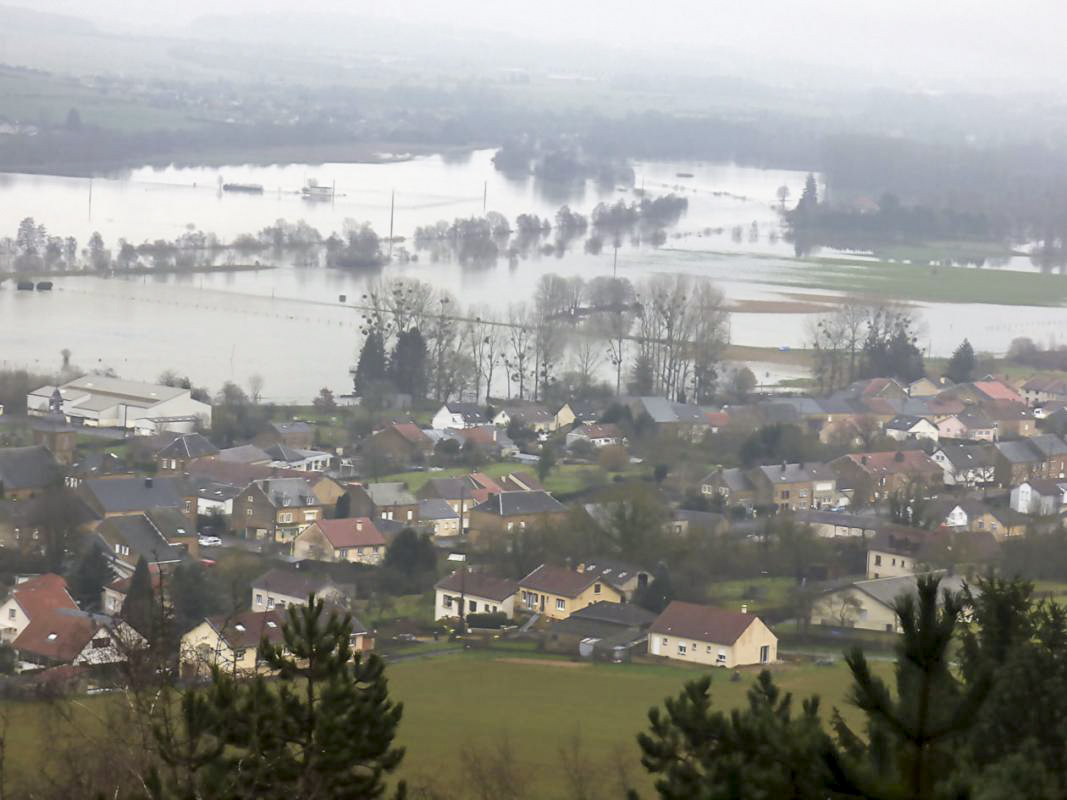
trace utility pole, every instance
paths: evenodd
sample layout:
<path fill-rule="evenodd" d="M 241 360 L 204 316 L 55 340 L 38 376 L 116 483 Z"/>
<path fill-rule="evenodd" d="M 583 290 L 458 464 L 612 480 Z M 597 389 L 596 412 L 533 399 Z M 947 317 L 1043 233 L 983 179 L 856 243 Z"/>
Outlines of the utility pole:
<path fill-rule="evenodd" d="M 389 234 L 389 246 L 388 257 L 391 262 L 394 232 L 395 197 L 395 189 L 391 193 L 390 213 Z"/>
<path fill-rule="evenodd" d="M 91 221 L 92 207 L 92 195 L 93 181 L 92 177 L 89 178 L 88 199 L 88 217 Z"/>
<path fill-rule="evenodd" d="M 483 182 L 483 216 L 486 212 L 487 208 L 487 180 Z"/>

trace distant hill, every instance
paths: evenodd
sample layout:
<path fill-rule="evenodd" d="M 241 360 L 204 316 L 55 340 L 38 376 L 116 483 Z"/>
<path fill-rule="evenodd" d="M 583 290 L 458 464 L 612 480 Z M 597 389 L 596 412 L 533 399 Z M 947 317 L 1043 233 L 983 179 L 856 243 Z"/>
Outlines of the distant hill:
<path fill-rule="evenodd" d="M 72 34 L 95 34 L 100 32 L 95 24 L 89 20 L 80 17 L 34 10 L 26 8 L 0 4 L 0 24 L 6 30 L 12 30 Z"/>

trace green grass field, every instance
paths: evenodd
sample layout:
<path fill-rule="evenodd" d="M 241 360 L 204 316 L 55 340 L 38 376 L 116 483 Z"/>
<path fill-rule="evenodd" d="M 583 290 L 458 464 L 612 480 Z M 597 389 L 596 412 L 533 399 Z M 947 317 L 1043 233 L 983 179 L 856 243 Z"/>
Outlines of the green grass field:
<path fill-rule="evenodd" d="M 640 767 L 635 735 L 645 728 L 648 708 L 679 692 L 686 681 L 699 676 L 704 670 L 670 665 L 591 665 L 541 657 L 522 652 L 512 654 L 489 651 L 397 663 L 388 667 L 391 694 L 405 704 L 399 742 L 408 749 L 401 773 L 412 782 L 432 784 L 446 791 L 460 791 L 465 779 L 462 752 L 490 753 L 501 740 L 508 739 L 532 798 L 567 796 L 559 752 L 579 737 L 583 754 L 610 788 L 603 796 L 623 796 L 618 789 L 619 764 L 626 766 L 627 780 L 647 794 L 650 784 Z M 57 733 L 48 726 L 46 706 L 39 703 L 7 703 L 1 706 L 8 714 L 7 764 L 15 780 L 36 772 L 46 741 L 53 741 Z M 856 712 L 843 706 L 850 679 L 846 669 L 840 664 L 830 667 L 780 665 L 775 668 L 777 682 L 799 700 L 813 693 L 821 695 L 823 712 L 828 715 L 836 704 L 851 722 L 859 722 Z M 715 670 L 712 692 L 717 708 L 729 709 L 744 704 L 745 692 L 757 674 L 755 670 L 744 670 L 742 681 L 730 683 L 728 671 Z M 120 701 L 118 695 L 63 701 L 88 732 L 101 727 L 107 703 Z M 874 664 L 875 671 L 887 676 L 888 665 Z"/>
<path fill-rule="evenodd" d="M 739 610 L 742 604 L 747 604 L 750 612 L 757 613 L 768 608 L 781 608 L 788 603 L 790 590 L 797 584 L 792 578 L 759 578 L 714 582 L 708 588 L 708 602 L 717 606 Z"/>
<path fill-rule="evenodd" d="M 834 259 L 808 259 L 784 271 L 781 275 L 767 282 L 815 289 L 834 290 L 902 300 L 955 303 L 987 303 L 1009 305 L 1054 306 L 1067 302 L 1067 280 L 1063 276 L 988 268 L 940 267 L 879 261 L 853 261 Z"/>

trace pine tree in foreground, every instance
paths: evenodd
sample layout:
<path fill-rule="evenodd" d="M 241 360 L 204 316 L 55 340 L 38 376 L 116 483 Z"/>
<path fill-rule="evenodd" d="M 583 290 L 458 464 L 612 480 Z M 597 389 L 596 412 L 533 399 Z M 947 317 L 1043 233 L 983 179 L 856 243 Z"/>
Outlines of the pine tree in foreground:
<path fill-rule="evenodd" d="M 163 767 L 148 783 L 149 796 L 157 800 L 253 800 L 374 800 L 387 794 L 386 777 L 395 772 L 405 753 L 394 743 L 403 708 L 389 699 L 383 661 L 376 655 L 351 652 L 351 617 L 328 613 L 322 601 L 313 599 L 308 607 L 290 608 L 280 644 L 261 643 L 259 658 L 276 679 L 268 680 L 261 674 L 247 680 L 215 669 L 209 687 L 182 696 L 177 721 L 156 725 L 155 736 Z M 394 794 L 399 799 L 406 794 L 402 781 Z"/>

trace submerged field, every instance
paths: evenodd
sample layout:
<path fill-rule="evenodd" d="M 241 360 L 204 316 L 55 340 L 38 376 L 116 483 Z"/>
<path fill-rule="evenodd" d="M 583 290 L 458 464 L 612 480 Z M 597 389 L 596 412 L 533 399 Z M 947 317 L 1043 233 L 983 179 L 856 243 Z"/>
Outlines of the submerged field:
<path fill-rule="evenodd" d="M 650 783 L 640 766 L 635 735 L 646 727 L 648 708 L 679 692 L 686 681 L 701 675 L 703 670 L 669 665 L 593 665 L 560 659 L 546 659 L 521 650 L 514 653 L 491 651 L 396 663 L 388 668 L 391 694 L 405 704 L 400 741 L 407 749 L 402 774 L 415 784 L 427 784 L 464 798 L 471 792 L 470 762 L 463 755 L 475 755 L 483 765 L 496 761 L 503 741 L 514 755 L 514 764 L 533 797 L 570 796 L 561 753 L 577 753 L 605 797 L 621 797 L 623 784 L 632 784 L 646 793 Z M 37 776 L 48 743 L 58 741 L 55 717 L 44 703 L 8 703 L 1 706 L 8 715 L 7 770 L 15 783 Z M 840 663 L 831 667 L 781 665 L 775 668 L 777 682 L 798 701 L 811 694 L 820 694 L 824 713 L 839 705 L 853 721 L 857 718 L 843 706 L 850 680 L 848 672 Z M 98 721 L 108 703 L 121 702 L 115 695 L 64 701 L 62 711 L 74 714 L 75 723 L 59 722 L 69 728 L 100 729 L 104 723 Z M 738 708 L 757 671 L 745 671 L 740 682 L 730 682 L 730 672 L 716 669 L 711 691 L 717 708 Z M 885 675 L 888 666 L 878 663 L 874 668 Z"/>

